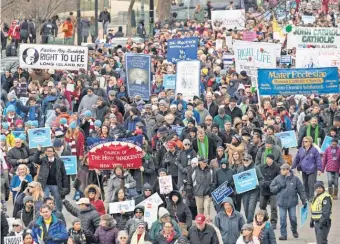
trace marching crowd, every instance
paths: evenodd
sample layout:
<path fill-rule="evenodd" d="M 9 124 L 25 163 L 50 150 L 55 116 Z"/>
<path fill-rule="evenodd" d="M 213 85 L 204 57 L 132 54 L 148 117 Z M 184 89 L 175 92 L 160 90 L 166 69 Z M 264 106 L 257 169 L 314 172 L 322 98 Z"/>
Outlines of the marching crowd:
<path fill-rule="evenodd" d="M 87 71 L 82 69 L 73 72 L 62 70 L 26 70 L 19 67 L 13 72 L 7 70 L 1 77 L 1 129 L 0 133 L 1 189 L 1 242 L 7 236 L 23 236 L 23 244 L 44 243 L 50 244 L 61 243 L 170 244 L 200 243 L 205 244 L 275 244 L 279 240 L 288 240 L 287 212 L 293 237 L 298 239 L 297 207 L 311 205 L 310 227 L 315 229 L 317 244 L 328 243 L 327 238 L 331 225 L 332 204 L 338 199 L 340 162 L 340 99 L 339 94 L 276 96 L 259 98 L 246 71 L 237 73 L 233 67 L 224 67 L 222 55 L 233 51 L 224 43 L 222 50 L 216 48 L 216 40 L 230 34 L 234 39 L 242 39 L 242 31 L 211 28 L 210 20 L 201 16 L 197 7 L 194 19 L 183 22 L 172 19 L 167 24 L 156 23 L 153 37 L 145 38 L 145 43 L 134 43 L 130 38 L 125 45 L 110 49 L 105 46 L 89 47 L 89 66 Z M 166 61 L 167 39 L 199 36 L 197 59 L 201 62 L 200 95 L 186 101 L 181 91 L 165 90 L 163 86 L 163 74 L 175 74 L 175 65 Z M 89 138 L 110 139 L 120 139 L 143 135 L 143 155 L 141 168 L 128 170 L 120 165 L 111 170 L 89 170 L 88 143 Z M 145 101 L 139 96 L 129 97 L 126 82 L 125 53 L 139 53 L 152 55 L 151 72 L 154 78 L 149 100 Z M 247 30 L 256 30 L 258 42 L 277 42 L 273 35 L 272 21 L 259 20 L 247 12 Z M 40 127 L 51 127 L 53 145 L 48 147 L 28 148 L 28 130 Z M 257 188 L 240 194 L 236 191 L 233 175 L 255 168 L 258 181 Z M 150 227 L 144 220 L 145 206 L 139 204 L 157 192 L 163 201 L 158 210 L 158 218 Z M 312 13 L 317 17 L 314 26 L 337 26 L 339 9 L 329 11 L 324 9 Z M 289 149 L 284 147 L 276 133 L 295 129 L 298 140 L 297 154 L 293 157 Z M 109 214 L 108 203 L 135 199 L 135 211 Z M 212 200 L 211 193 L 225 182 L 235 191 L 218 204 Z M 76 176 L 68 176 L 60 156 L 77 156 L 78 172 Z M 173 190 L 168 194 L 161 194 L 158 177 L 172 175 Z M 290 24 L 301 25 L 301 9 L 295 6 L 287 17 Z M 321 146 L 326 136 L 332 137 L 331 145 L 321 155 L 317 145 Z M 62 208 L 75 217 L 73 223 L 66 223 Z M 316 179 L 324 172 L 328 178 L 327 186 Z M 294 50 L 287 50 L 285 41 L 282 45 L 282 53 L 294 55 Z M 173 126 L 184 127 L 180 134 L 173 130 Z M 280 227 L 280 236 L 276 238 L 274 230 Z M 9 224 L 7 220 L 9 216 L 16 219 Z M 13 212 L 6 211 L 9 205 L 13 206 Z M 65 199 L 71 192 L 73 201 Z M 98 80 L 104 76 L 105 86 Z M 301 171 L 302 181 L 296 175 Z M 216 216 L 211 212 L 214 207 Z"/>

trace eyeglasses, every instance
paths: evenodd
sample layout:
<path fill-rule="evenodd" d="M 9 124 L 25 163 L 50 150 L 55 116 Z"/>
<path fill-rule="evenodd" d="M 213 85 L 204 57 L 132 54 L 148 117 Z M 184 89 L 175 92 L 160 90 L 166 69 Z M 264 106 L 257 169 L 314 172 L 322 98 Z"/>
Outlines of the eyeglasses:
<path fill-rule="evenodd" d="M 21 225 L 14 224 L 11 226 L 15 227 L 19 227 Z"/>

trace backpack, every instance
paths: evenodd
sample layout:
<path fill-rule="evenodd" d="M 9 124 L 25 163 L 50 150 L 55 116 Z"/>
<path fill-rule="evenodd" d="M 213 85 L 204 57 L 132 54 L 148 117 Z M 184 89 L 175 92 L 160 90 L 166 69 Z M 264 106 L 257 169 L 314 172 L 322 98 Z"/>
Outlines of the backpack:
<path fill-rule="evenodd" d="M 17 56 L 17 50 L 15 44 L 16 43 L 9 43 L 11 44 L 7 45 L 6 50 L 6 56 L 8 57 Z"/>

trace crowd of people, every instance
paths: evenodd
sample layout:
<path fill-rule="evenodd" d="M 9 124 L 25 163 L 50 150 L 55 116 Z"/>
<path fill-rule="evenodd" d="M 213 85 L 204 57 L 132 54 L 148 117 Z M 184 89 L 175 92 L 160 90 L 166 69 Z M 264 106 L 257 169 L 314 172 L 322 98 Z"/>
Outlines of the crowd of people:
<path fill-rule="evenodd" d="M 223 54 L 232 53 L 232 47 L 223 42 L 223 49 L 216 49 L 216 40 L 230 34 L 234 40 L 242 40 L 242 31 L 212 28 L 210 19 L 200 13 L 202 8 L 197 6 L 194 18 L 184 22 L 173 19 L 166 23 L 156 22 L 153 34 L 142 43 L 134 43 L 130 38 L 126 45 L 110 48 L 103 46 L 89 47 L 89 67 L 78 71 L 54 70 L 26 70 L 19 67 L 14 73 L 7 69 L 1 77 L 1 128 L 0 132 L 1 190 L 1 242 L 7 236 L 22 236 L 24 244 L 44 243 L 51 244 L 58 243 L 169 244 L 199 243 L 204 244 L 275 244 L 288 239 L 287 218 L 288 213 L 293 238 L 299 238 L 297 215 L 298 206 L 311 206 L 310 227 L 315 229 L 317 244 L 326 243 L 331 226 L 332 203 L 338 199 L 340 163 L 340 99 L 339 94 L 259 97 L 246 71 L 236 72 L 234 67 L 225 67 L 222 58 Z M 176 66 L 166 60 L 168 39 L 194 36 L 199 38 L 197 58 L 201 64 L 200 95 L 184 100 L 182 92 L 163 88 L 163 74 L 175 74 Z M 88 138 L 117 140 L 143 135 L 143 151 L 142 166 L 137 169 L 125 169 L 121 164 L 110 170 L 89 169 Z M 124 64 L 126 53 L 151 54 L 151 72 L 154 78 L 149 99 L 144 101 L 139 95 L 130 98 L 126 84 L 127 76 Z M 275 42 L 271 20 L 258 19 L 247 12 L 246 28 L 257 32 L 257 42 Z M 28 129 L 51 127 L 53 146 L 32 148 L 28 145 Z M 255 189 L 242 193 L 237 193 L 233 176 L 254 168 L 259 182 Z M 150 227 L 144 219 L 145 206 L 141 203 L 157 192 L 163 201 L 158 210 L 158 218 Z M 336 26 L 339 22 L 339 8 L 332 10 L 321 9 L 312 11 L 316 18 L 314 26 Z M 277 132 L 296 130 L 298 144 L 297 153 L 293 156 L 292 149 L 284 148 Z M 109 214 L 108 203 L 135 200 L 134 211 Z M 226 182 L 233 192 L 219 204 L 212 200 L 212 192 Z M 60 156 L 72 156 L 77 158 L 77 176 L 67 176 L 64 163 Z M 287 22 L 302 26 L 300 1 L 296 1 L 296 6 L 289 10 Z M 173 189 L 169 194 L 161 194 L 158 178 L 171 174 Z M 105 33 L 111 18 L 106 9 L 101 15 Z M 327 135 L 333 140 L 323 154 L 319 149 Z M 62 213 L 63 208 L 76 218 L 70 224 Z M 328 174 L 327 190 L 318 177 L 324 173 Z M 295 50 L 287 50 L 285 41 L 282 45 L 282 54 L 295 55 Z M 280 227 L 280 236 L 276 238 L 274 230 Z M 9 34 L 18 23 L 13 21 Z M 174 127 L 184 127 L 179 134 Z M 15 218 L 9 225 L 8 216 Z M 72 28 L 72 17 L 67 20 Z M 298 178 L 299 171 L 302 175 L 302 181 Z M 28 38 L 34 38 L 28 30 Z M 103 76 L 105 85 L 99 81 Z M 13 35 L 12 40 L 21 40 Z"/>

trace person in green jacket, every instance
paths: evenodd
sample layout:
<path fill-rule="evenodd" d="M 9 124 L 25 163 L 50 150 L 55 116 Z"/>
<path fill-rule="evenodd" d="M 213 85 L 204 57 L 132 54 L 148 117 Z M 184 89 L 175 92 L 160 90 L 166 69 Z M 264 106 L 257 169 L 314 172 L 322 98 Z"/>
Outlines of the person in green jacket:
<path fill-rule="evenodd" d="M 194 15 L 194 19 L 199 23 L 203 23 L 205 16 L 204 9 L 200 7 L 202 6 L 199 4 L 197 4 L 196 7 Z"/>
<path fill-rule="evenodd" d="M 171 222 L 173 225 L 175 232 L 178 233 L 181 237 L 181 231 L 179 226 L 177 222 L 173 219 L 171 219 L 169 211 L 165 208 L 164 207 L 160 207 L 158 211 L 158 215 L 159 219 L 152 224 L 151 228 L 149 233 L 152 240 L 155 240 L 156 237 L 159 232 L 163 229 L 163 225 L 168 222 Z"/>
<path fill-rule="evenodd" d="M 227 121 L 231 122 L 232 120 L 230 116 L 225 114 L 225 109 L 220 107 L 218 110 L 218 115 L 215 116 L 213 120 L 213 124 L 214 123 L 218 124 L 220 130 L 224 130 L 224 125 Z"/>

